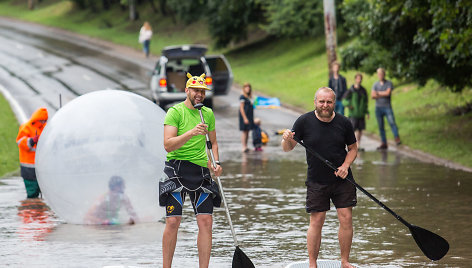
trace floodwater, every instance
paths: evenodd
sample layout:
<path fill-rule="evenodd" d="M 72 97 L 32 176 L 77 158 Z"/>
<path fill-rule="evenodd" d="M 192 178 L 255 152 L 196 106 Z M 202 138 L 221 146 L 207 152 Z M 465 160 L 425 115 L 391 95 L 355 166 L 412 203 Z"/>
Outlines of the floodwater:
<path fill-rule="evenodd" d="M 472 242 L 472 237 L 470 229 L 472 196 L 472 174 L 418 161 L 391 151 L 384 153 L 369 151 L 361 152 L 353 167 L 353 171 L 358 183 L 410 223 L 439 234 L 450 242 L 450 251 L 440 262 L 431 262 L 420 251 L 406 227 L 358 190 L 358 206 L 354 209 L 353 218 L 355 231 L 351 254 L 351 262 L 362 267 L 470 267 Z M 161 237 L 164 226 L 163 222 L 116 226 L 92 226 L 65 224 L 40 200 L 24 200 L 25 191 L 20 177 L 9 177 L 1 180 L 0 191 L 0 263 L 13 267 L 99 267 L 117 265 L 128 267 L 158 267 L 162 265 Z M 291 262 L 307 260 L 305 245 L 308 216 L 304 210 L 305 189 L 304 184 L 306 168 L 303 149 L 297 147 L 293 152 L 283 153 L 273 141 L 262 153 L 221 152 L 224 170 L 222 180 L 240 247 L 258 267 L 284 267 Z M 191 208 L 187 205 L 181 227 L 173 267 L 199 267 L 196 243 L 197 226 Z M 211 267 L 230 267 L 234 246 L 223 208 L 218 208 L 214 216 L 214 233 Z M 339 259 L 336 212 L 333 208 L 328 213 L 324 228 L 320 259 Z"/>

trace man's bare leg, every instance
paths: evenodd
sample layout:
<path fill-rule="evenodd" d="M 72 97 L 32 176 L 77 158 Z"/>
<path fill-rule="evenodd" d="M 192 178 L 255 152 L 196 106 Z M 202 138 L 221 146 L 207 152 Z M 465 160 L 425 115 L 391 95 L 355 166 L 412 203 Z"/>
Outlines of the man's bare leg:
<path fill-rule="evenodd" d="M 177 235 L 181 220 L 180 216 L 174 217 L 166 217 L 166 225 L 164 230 L 162 242 L 163 260 L 163 268 L 171 268 L 173 256 L 175 251 L 177 239 Z"/>
<path fill-rule="evenodd" d="M 362 136 L 362 130 L 357 130 L 356 132 L 355 130 L 357 142 L 358 144 L 358 149 L 360 146 L 360 144 Z"/>
<path fill-rule="evenodd" d="M 204 214 L 200 214 L 196 216 L 199 230 L 197 241 L 197 245 L 199 254 L 199 268 L 208 268 L 210 259 L 212 244 L 212 215 Z"/>
<path fill-rule="evenodd" d="M 342 268 L 354 268 L 349 262 L 349 256 L 352 243 L 353 234 L 352 217 L 352 207 L 347 208 L 338 208 L 337 211 L 338 217 L 340 224 L 339 229 L 338 236 L 341 252 L 341 256 Z"/>
<path fill-rule="evenodd" d="M 312 212 L 310 215 L 310 222 L 309 227 L 307 233 L 307 246 L 309 258 L 309 268 L 317 268 L 316 260 L 317 260 L 321 243 L 321 233 L 322 227 L 324 223 L 326 215 L 326 212 Z"/>

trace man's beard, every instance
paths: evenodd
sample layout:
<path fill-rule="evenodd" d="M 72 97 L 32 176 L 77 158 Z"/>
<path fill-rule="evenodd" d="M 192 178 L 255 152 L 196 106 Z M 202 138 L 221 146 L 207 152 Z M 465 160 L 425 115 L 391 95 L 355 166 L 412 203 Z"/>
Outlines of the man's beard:
<path fill-rule="evenodd" d="M 194 106 L 198 103 L 194 100 L 196 99 L 190 99 L 191 104 Z"/>
<path fill-rule="evenodd" d="M 316 109 L 318 116 L 322 118 L 331 118 L 334 112 L 334 108 L 333 110 L 328 110 Z"/>

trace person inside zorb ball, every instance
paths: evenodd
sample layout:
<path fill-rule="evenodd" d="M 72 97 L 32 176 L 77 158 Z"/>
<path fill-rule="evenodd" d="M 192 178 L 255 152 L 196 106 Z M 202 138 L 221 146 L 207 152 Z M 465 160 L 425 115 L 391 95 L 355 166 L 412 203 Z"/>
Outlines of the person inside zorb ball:
<path fill-rule="evenodd" d="M 125 193 L 125 186 L 123 178 L 119 176 L 112 176 L 109 181 L 109 191 L 100 197 L 90 210 L 86 213 L 85 223 L 90 224 L 98 224 L 107 225 L 119 223 L 120 213 L 121 209 L 125 209 L 129 216 L 128 224 L 134 224 L 137 220 L 137 216 L 129 198 Z"/>
<path fill-rule="evenodd" d="M 142 222 L 155 222 L 164 216 L 164 210 L 158 207 L 158 179 L 163 171 L 166 154 L 162 143 L 165 112 L 151 101 L 133 93 L 115 90 L 102 90 L 83 95 L 73 100 L 56 112 L 43 131 L 36 154 L 38 181 L 47 203 L 60 218 L 68 223 L 81 224 L 124 224 Z"/>

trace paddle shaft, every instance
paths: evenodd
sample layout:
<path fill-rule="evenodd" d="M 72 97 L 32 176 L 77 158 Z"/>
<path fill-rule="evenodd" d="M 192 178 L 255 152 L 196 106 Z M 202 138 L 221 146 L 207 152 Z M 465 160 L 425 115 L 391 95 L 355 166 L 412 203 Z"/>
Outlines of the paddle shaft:
<path fill-rule="evenodd" d="M 409 228 L 413 226 L 405 220 L 376 198 L 366 190 L 349 177 L 345 178 L 366 195 L 383 208 L 391 214 L 398 220 L 402 223 Z M 301 141 L 296 137 L 293 137 L 295 141 L 301 145 L 308 151 L 316 157 L 323 162 L 329 167 L 335 171 L 337 171 L 337 167 L 332 163 L 310 148 L 308 147 Z"/>
<path fill-rule="evenodd" d="M 238 243 L 235 232 L 233 226 L 228 206 L 226 200 L 224 192 L 221 181 L 219 176 L 217 176 L 218 185 L 221 193 L 221 195 L 226 213 L 226 214 L 230 227 L 234 241 L 234 245 L 238 248 Z M 209 153 L 213 167 L 217 168 L 216 167 L 216 163 L 212 149 L 212 145 L 208 134 L 206 134 L 206 143 Z M 202 106 L 196 107 L 198 109 L 202 123 L 205 124 L 201 109 Z"/>

